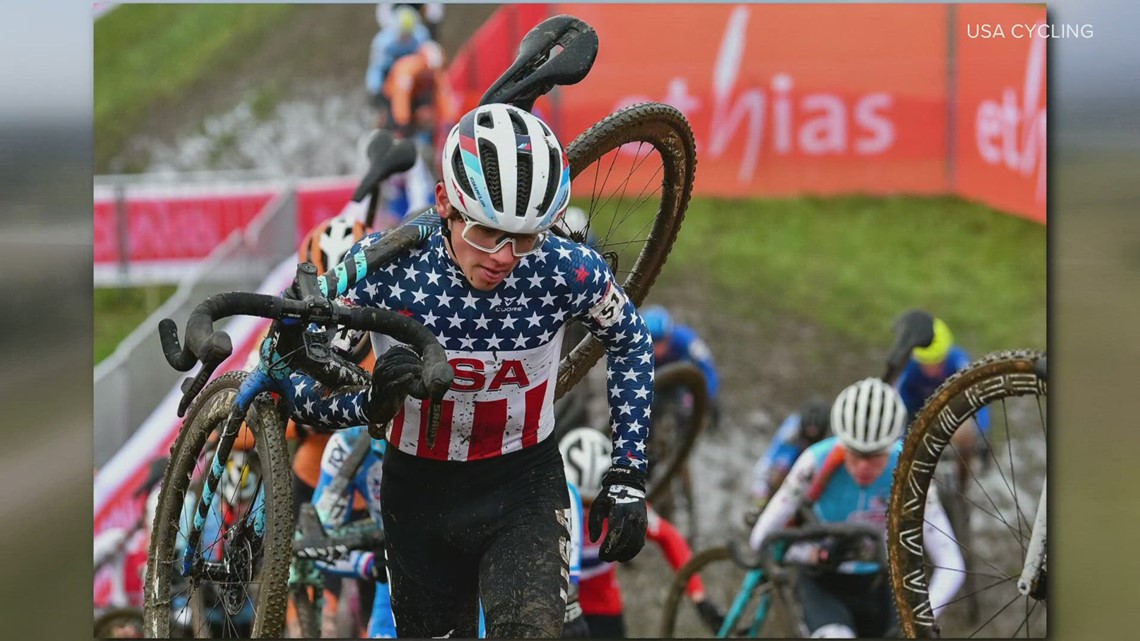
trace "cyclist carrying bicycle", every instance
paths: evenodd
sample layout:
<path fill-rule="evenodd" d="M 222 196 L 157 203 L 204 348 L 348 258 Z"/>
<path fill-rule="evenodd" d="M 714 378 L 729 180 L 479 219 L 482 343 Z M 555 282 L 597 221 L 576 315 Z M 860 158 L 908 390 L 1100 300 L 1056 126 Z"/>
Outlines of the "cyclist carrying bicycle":
<path fill-rule="evenodd" d="M 661 305 L 651 305 L 642 310 L 642 316 L 652 338 L 656 367 L 679 361 L 690 361 L 697 365 L 705 376 L 708 391 L 710 412 L 709 429 L 715 429 L 718 424 L 720 412 L 718 399 L 719 379 L 712 353 L 708 346 L 692 327 L 675 323 L 670 313 Z"/>
<path fill-rule="evenodd" d="M 830 422 L 835 435 L 810 446 L 796 461 L 782 486 L 774 495 L 752 529 L 749 544 L 756 551 L 769 534 L 788 525 L 804 505 L 813 517 L 824 523 L 863 523 L 885 529 L 888 498 L 906 419 L 906 408 L 894 388 L 878 378 L 868 378 L 843 389 L 832 405 Z M 838 638 L 881 637 L 898 625 L 886 570 L 858 545 L 838 541 L 798 542 L 786 549 L 784 560 L 795 565 L 797 597 L 802 607 L 805 625 L 812 637 Z M 933 571 L 928 594 L 936 617 L 963 584 L 964 561 L 954 542 L 951 526 L 932 487 L 927 503 L 924 541 Z"/>
<path fill-rule="evenodd" d="M 568 534 L 563 515 L 569 504 L 562 463 L 553 434 L 553 401 L 563 333 L 568 320 L 581 320 L 607 348 L 613 456 L 590 514 L 590 538 L 596 541 L 609 521 L 599 556 L 604 560 L 629 560 L 643 547 L 647 520 L 644 490 L 648 463 L 645 454 L 652 389 L 652 354 L 648 331 L 602 257 L 593 250 L 547 233 L 567 206 L 571 185 L 566 153 L 548 126 L 532 115 L 509 105 L 489 104 L 467 112 L 447 137 L 436 200 L 443 226 L 420 247 L 398 256 L 386 268 L 365 275 L 344 295 L 357 305 L 390 308 L 421 321 L 435 333 L 449 356 L 456 378 L 442 400 L 438 433 L 428 439 L 429 401 L 413 397 L 423 367 L 417 354 L 382 335 L 372 336 L 378 357 L 369 386 L 329 391 L 304 374 L 294 374 L 296 414 L 303 421 L 335 427 L 382 425 L 388 443 L 382 485 L 386 548 L 394 614 L 400 636 L 475 636 L 481 601 L 490 637 L 557 637 L 562 629 L 568 584 Z M 336 269 L 354 275 L 365 263 L 361 251 L 379 236 L 366 237 Z"/>
<path fill-rule="evenodd" d="M 915 347 L 911 353 L 911 357 L 896 382 L 896 387 L 908 411 L 908 425 L 926 401 L 946 379 L 969 364 L 970 358 L 966 351 L 956 344 L 952 333 L 947 324 L 939 318 L 933 318 L 933 340 L 928 347 Z M 957 429 L 952 438 L 953 446 L 966 457 L 985 449 L 985 439 L 978 440 L 978 432 L 987 436 L 990 424 L 988 407 L 983 407 L 973 416 L 974 429 Z"/>
<path fill-rule="evenodd" d="M 753 503 L 752 507 L 745 515 L 746 524 L 752 526 L 772 495 L 782 484 L 792 466 L 805 449 L 828 435 L 830 428 L 830 404 L 819 398 L 811 398 L 797 411 L 789 415 L 780 425 L 767 449 L 753 467 L 750 491 Z"/>
<path fill-rule="evenodd" d="M 582 552 L 582 578 L 580 586 L 581 608 L 589 627 L 589 636 L 596 638 L 624 638 L 626 633 L 623 614 L 624 608 L 620 586 L 617 580 L 615 563 L 600 560 L 598 544 L 586 544 Z M 583 496 L 590 497 L 597 495 L 611 460 L 611 441 L 601 431 L 588 427 L 581 427 L 568 431 L 558 444 L 563 458 L 567 480 L 578 488 Z M 689 545 L 673 525 L 648 507 L 648 539 L 659 545 L 674 571 L 683 566 L 693 555 Z M 719 629 L 724 617 L 715 605 L 706 598 L 703 584 L 699 575 L 694 575 L 686 587 L 686 592 L 695 605 L 702 618 L 713 631 Z M 592 502 L 585 498 L 582 508 L 589 514 Z"/>

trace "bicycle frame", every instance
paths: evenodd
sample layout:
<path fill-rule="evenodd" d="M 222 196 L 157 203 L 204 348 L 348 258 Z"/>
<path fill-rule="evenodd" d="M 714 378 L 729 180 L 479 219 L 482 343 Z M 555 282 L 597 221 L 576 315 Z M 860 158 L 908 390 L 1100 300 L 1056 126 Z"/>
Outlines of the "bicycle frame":
<path fill-rule="evenodd" d="M 763 569 L 758 569 L 749 570 L 744 579 L 741 588 L 734 599 L 717 634 L 717 638 L 728 638 L 730 634 L 736 630 L 739 621 L 757 589 L 765 580 Z M 761 596 L 751 622 L 748 629 L 748 637 L 756 637 L 766 618 L 770 604 L 771 594 L 765 591 Z"/>

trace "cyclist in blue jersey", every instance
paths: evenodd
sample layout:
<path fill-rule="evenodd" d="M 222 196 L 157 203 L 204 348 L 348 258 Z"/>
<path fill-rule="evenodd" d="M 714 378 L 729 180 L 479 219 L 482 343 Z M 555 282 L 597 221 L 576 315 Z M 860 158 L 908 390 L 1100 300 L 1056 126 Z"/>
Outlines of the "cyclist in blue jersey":
<path fill-rule="evenodd" d="M 961 347 L 955 344 L 954 338 L 947 324 L 939 318 L 933 318 L 934 338 L 928 347 L 915 347 L 906 365 L 896 382 L 896 387 L 908 411 L 908 423 L 912 421 L 925 402 L 946 379 L 969 364 L 971 358 Z M 988 435 L 990 423 L 988 407 L 982 407 L 966 424 L 973 423 L 974 429 L 957 429 L 952 438 L 953 446 L 965 456 L 985 451 L 986 438 L 978 439 L 979 430 L 983 436 Z"/>
<path fill-rule="evenodd" d="M 656 367 L 679 361 L 689 361 L 697 365 L 705 376 L 710 404 L 710 416 L 709 429 L 715 429 L 719 422 L 720 409 L 718 396 L 719 379 L 712 353 L 708 346 L 691 327 L 675 323 L 670 313 L 661 305 L 652 305 L 643 309 L 641 313 L 652 339 Z"/>
<path fill-rule="evenodd" d="M 336 528 L 348 522 L 351 515 L 348 503 L 338 507 L 336 496 L 327 492 L 329 485 L 336 476 L 358 438 L 369 438 L 372 445 L 345 492 L 351 497 L 356 493 L 365 498 L 369 515 L 376 523 L 382 525 L 380 484 L 382 477 L 382 462 L 387 444 L 381 440 L 371 440 L 364 426 L 358 426 L 335 432 L 326 443 L 320 464 L 320 474 L 312 499 L 322 525 L 326 528 Z M 376 583 L 367 631 L 368 638 L 395 638 L 395 628 L 390 606 L 390 594 L 384 569 L 383 556 L 375 551 L 353 551 L 347 558 L 333 563 L 316 562 L 319 568 L 329 574 L 344 578 L 353 578 Z"/>
<path fill-rule="evenodd" d="M 888 499 L 906 420 L 906 409 L 894 388 L 878 378 L 868 378 L 843 389 L 832 406 L 830 422 L 835 435 L 810 446 L 796 461 L 782 486 L 773 496 L 754 526 L 748 543 L 756 551 L 769 534 L 787 526 L 805 503 L 816 520 L 825 523 L 861 523 L 881 528 L 885 537 Z M 882 637 L 898 625 L 886 570 L 858 545 L 845 541 L 801 542 L 790 545 L 783 556 L 796 574 L 796 593 L 802 609 L 804 625 L 812 637 L 837 638 Z M 929 585 L 929 598 L 936 617 L 951 600 L 963 582 L 964 563 L 936 493 L 932 487 L 925 507 L 924 543 L 933 571 Z"/>
<path fill-rule="evenodd" d="M 750 491 L 753 505 L 745 515 L 746 524 L 752 526 L 774 492 L 778 490 L 794 463 L 805 449 L 828 435 L 830 428 L 830 404 L 819 398 L 811 398 L 799 410 L 789 415 L 780 425 L 767 449 L 753 467 Z"/>
<path fill-rule="evenodd" d="M 607 367 L 614 384 L 609 395 L 613 460 L 588 519 L 591 540 L 597 540 L 608 522 L 599 555 L 605 560 L 629 560 L 644 546 L 647 518 L 644 492 L 648 462 L 645 451 L 652 399 L 653 355 L 648 330 L 602 257 L 594 250 L 547 232 L 567 207 L 571 177 L 565 151 L 548 126 L 528 112 L 494 103 L 466 113 L 446 138 L 436 200 L 443 226 L 419 247 L 397 256 L 385 268 L 364 274 L 363 250 L 380 236 L 365 237 L 335 269 L 346 276 L 337 294 L 357 305 L 393 309 L 418 320 L 434 332 L 448 354 L 456 378 L 442 399 L 436 438 L 427 438 L 428 400 L 419 398 L 422 363 L 415 353 L 386 336 L 372 335 L 377 359 L 369 386 L 331 391 L 301 372 L 293 375 L 295 419 L 333 429 L 365 424 L 381 427 L 389 445 L 383 462 L 382 503 L 393 611 L 400 636 L 475 636 L 481 602 L 490 637 L 558 637 L 562 629 L 569 578 L 568 534 L 563 515 L 569 504 L 562 464 L 554 438 L 553 401 L 563 334 L 568 321 L 580 320 L 607 349 Z"/>
<path fill-rule="evenodd" d="M 424 44 L 432 40 L 429 30 L 423 25 L 418 10 L 408 6 L 400 6 L 393 9 L 391 23 L 380 22 L 381 28 L 374 37 L 371 43 L 369 60 L 366 73 L 365 85 L 371 104 L 378 109 L 377 128 L 386 128 L 389 106 L 383 94 L 384 84 L 390 70 L 397 59 L 415 53 Z"/>

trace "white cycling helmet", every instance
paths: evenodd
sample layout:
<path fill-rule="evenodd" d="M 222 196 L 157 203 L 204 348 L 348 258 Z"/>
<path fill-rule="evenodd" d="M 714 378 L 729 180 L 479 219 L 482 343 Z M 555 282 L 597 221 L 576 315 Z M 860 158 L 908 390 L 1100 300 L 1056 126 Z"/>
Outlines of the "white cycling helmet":
<path fill-rule="evenodd" d="M 907 417 L 907 410 L 899 394 L 892 386 L 877 378 L 868 378 L 850 385 L 838 395 L 831 408 L 831 428 L 844 446 L 859 453 L 868 454 L 882 452 L 892 445 L 903 433 Z"/>
<path fill-rule="evenodd" d="M 369 232 L 362 222 L 354 219 L 350 216 L 338 215 L 314 226 L 305 237 L 298 250 L 298 260 L 311 262 L 316 266 L 318 274 L 323 274 L 338 265 L 354 244 L 364 238 Z"/>
<path fill-rule="evenodd" d="M 588 427 L 579 427 L 567 432 L 559 443 L 559 450 L 562 456 L 567 480 L 578 488 L 581 495 L 589 500 L 600 492 L 602 477 L 611 465 L 612 444 L 609 437 L 599 430 Z"/>
<path fill-rule="evenodd" d="M 477 223 L 510 233 L 532 234 L 545 231 L 556 222 L 567 206 L 571 185 L 568 159 L 561 145 L 548 126 L 529 112 L 504 104 L 491 104 L 478 107 L 464 115 L 450 131 L 443 149 L 442 168 L 443 180 L 451 206 Z"/>

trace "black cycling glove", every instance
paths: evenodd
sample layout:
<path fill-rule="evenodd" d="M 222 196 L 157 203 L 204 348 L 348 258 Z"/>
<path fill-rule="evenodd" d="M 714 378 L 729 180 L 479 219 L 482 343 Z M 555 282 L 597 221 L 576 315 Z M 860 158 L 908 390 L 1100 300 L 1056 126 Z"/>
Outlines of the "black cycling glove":
<path fill-rule="evenodd" d="M 400 410 L 409 392 L 422 377 L 423 364 L 419 355 L 409 348 L 397 345 L 391 348 L 377 359 L 372 374 L 371 386 L 368 392 L 365 412 L 370 424 L 370 435 L 376 438 L 371 429 L 373 425 L 385 426 Z"/>
<path fill-rule="evenodd" d="M 645 495 L 646 473 L 626 467 L 611 466 L 602 478 L 602 488 L 590 509 L 588 526 L 591 541 L 597 541 L 601 533 L 603 521 L 608 519 L 608 531 L 600 549 L 599 558 L 603 561 L 628 561 L 638 554 L 645 542 L 647 526 L 647 509 Z"/>

